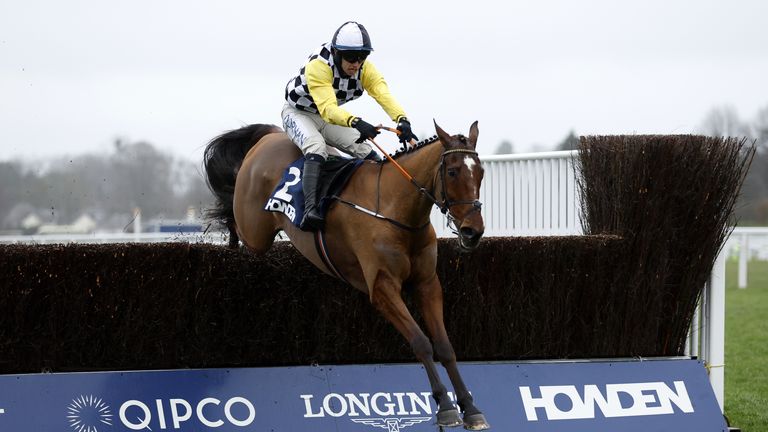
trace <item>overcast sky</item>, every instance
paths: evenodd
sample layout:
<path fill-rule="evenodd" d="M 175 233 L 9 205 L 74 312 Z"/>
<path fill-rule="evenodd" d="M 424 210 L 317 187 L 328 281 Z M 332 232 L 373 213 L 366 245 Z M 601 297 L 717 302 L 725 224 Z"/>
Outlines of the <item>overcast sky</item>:
<path fill-rule="evenodd" d="M 768 0 L 516 1 L 349 2 L 225 0 L 99 0 L 1 0 L 0 5 L 0 160 L 108 151 L 117 136 L 132 141 L 145 140 L 176 155 L 199 161 L 204 144 L 216 134 L 251 123 L 279 123 L 284 87 L 314 48 L 329 40 L 337 27 L 347 20 L 357 20 L 368 28 L 375 50 L 370 58 L 385 76 L 393 94 L 405 108 L 420 139 L 433 134 L 432 118 L 450 133 L 467 133 L 472 121 L 479 120 L 481 153 L 492 153 L 503 139 L 511 141 L 517 152 L 551 148 L 573 130 L 578 134 L 695 133 L 710 108 L 729 104 L 747 121 L 768 103 Z M 374 124 L 390 121 L 372 98 L 366 96 L 344 107 Z"/>

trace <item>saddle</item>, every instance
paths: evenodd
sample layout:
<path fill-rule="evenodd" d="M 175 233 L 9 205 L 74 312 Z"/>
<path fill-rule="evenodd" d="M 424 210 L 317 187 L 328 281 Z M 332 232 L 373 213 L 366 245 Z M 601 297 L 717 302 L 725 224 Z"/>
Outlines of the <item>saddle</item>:
<path fill-rule="evenodd" d="M 293 224 L 298 227 L 303 217 L 304 209 L 304 198 L 302 184 L 304 159 L 303 155 L 287 167 L 279 183 L 266 202 L 264 210 L 284 213 Z M 318 208 L 323 217 L 337 197 L 341 193 L 352 175 L 364 161 L 360 159 L 346 159 L 332 156 L 322 164 L 321 175 L 317 185 L 319 202 Z"/>

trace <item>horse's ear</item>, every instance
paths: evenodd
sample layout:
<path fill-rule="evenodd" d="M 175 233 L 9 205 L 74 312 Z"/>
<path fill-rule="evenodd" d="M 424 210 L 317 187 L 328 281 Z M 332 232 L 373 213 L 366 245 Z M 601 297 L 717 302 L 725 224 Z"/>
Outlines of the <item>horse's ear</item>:
<path fill-rule="evenodd" d="M 476 147 L 479 132 L 478 127 L 478 121 L 475 121 L 471 126 L 468 138 L 470 147 L 474 150 Z"/>
<path fill-rule="evenodd" d="M 438 125 L 434 119 L 433 120 L 435 127 L 436 133 L 438 137 L 442 143 L 444 147 L 449 145 L 451 138 L 452 137 L 441 128 Z"/>

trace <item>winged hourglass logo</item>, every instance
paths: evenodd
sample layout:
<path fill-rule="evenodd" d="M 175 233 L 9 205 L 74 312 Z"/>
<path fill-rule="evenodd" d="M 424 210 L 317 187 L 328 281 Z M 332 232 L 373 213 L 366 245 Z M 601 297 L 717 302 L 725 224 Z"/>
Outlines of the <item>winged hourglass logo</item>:
<path fill-rule="evenodd" d="M 356 423 L 365 424 L 374 427 L 382 428 L 387 430 L 387 432 L 398 432 L 407 427 L 429 421 L 433 417 L 404 417 L 402 418 L 375 418 L 353 419 L 350 420 Z"/>

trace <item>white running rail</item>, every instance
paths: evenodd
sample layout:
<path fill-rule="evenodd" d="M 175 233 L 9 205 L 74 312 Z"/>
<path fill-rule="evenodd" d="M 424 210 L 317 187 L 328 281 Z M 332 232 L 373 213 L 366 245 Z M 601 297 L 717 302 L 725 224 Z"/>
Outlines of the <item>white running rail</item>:
<path fill-rule="evenodd" d="M 479 199 L 483 204 L 482 212 L 485 224 L 485 236 L 579 235 L 583 233 L 580 218 L 580 203 L 576 181 L 574 161 L 577 156 L 577 151 L 560 151 L 554 152 L 503 155 L 481 156 L 485 173 Z M 446 219 L 435 206 L 432 215 L 432 221 L 438 236 L 448 237 L 453 235 L 446 226 Z"/>

